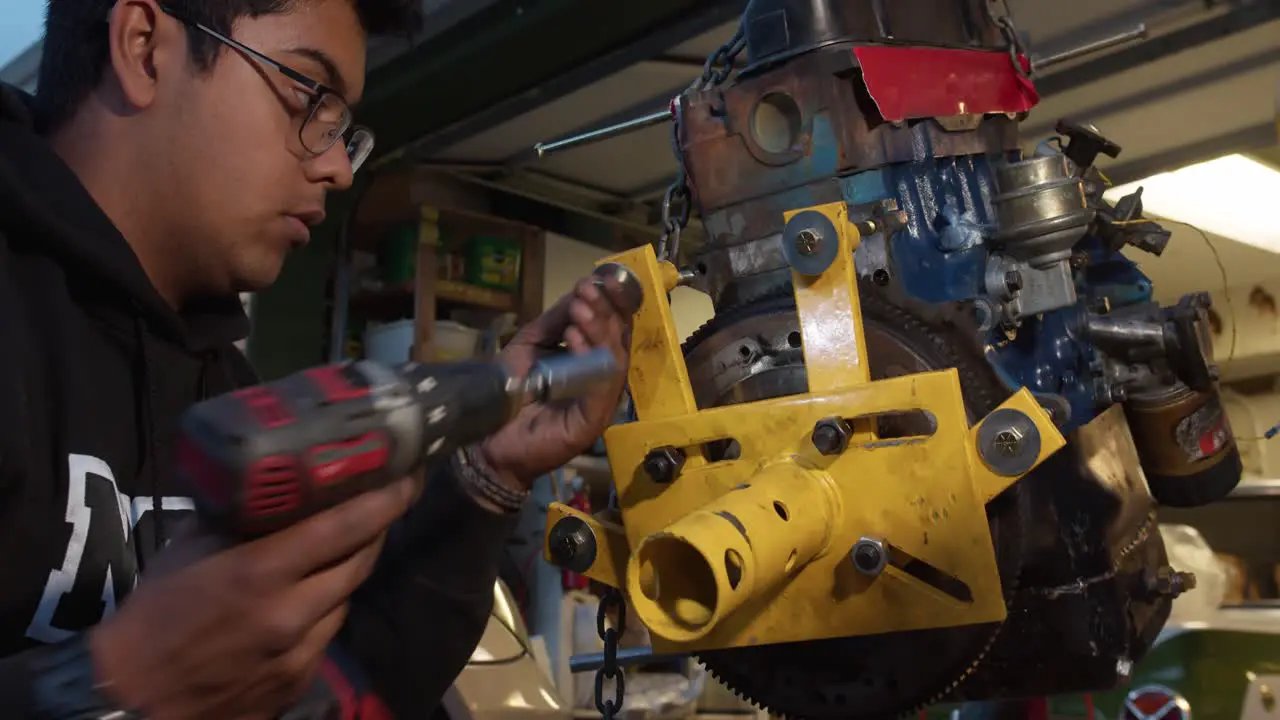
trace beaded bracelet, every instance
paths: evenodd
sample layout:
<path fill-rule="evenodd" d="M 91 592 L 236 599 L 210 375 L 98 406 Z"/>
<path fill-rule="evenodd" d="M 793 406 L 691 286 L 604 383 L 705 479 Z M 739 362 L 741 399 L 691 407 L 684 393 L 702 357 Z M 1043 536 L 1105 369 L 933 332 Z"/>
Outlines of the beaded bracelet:
<path fill-rule="evenodd" d="M 512 514 L 520 512 L 530 491 L 516 491 L 494 479 L 494 473 L 480 456 L 475 445 L 461 449 L 455 454 L 453 464 L 457 479 L 468 492 L 486 501 L 506 513 Z"/>

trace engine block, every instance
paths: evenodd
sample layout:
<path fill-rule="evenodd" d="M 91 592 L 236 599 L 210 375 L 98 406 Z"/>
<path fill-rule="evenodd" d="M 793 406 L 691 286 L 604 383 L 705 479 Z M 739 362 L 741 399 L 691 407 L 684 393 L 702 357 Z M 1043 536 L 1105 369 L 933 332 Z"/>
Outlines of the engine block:
<path fill-rule="evenodd" d="M 638 314 L 629 387 L 638 418 L 605 434 L 620 507 L 606 519 L 552 506 L 547 558 L 626 591 L 660 650 L 693 652 L 730 686 L 769 709 L 796 717 L 888 717 L 936 700 L 984 699 L 1100 689 L 1122 682 L 1153 641 L 1168 616 L 1170 572 L 1155 523 L 1157 505 L 1194 506 L 1223 498 L 1240 481 L 1241 460 L 1218 396 L 1204 292 L 1161 307 L 1131 253 L 1162 254 L 1171 234 L 1142 214 L 1141 190 L 1112 204 L 1096 159 L 1122 150 L 1091 124 L 1066 120 L 1027 153 L 1017 125 L 1038 104 L 1031 64 L 1010 17 L 987 0 L 751 0 L 736 36 L 711 60 L 746 52 L 746 66 L 734 78 L 713 71 L 672 105 L 680 176 L 667 197 L 701 216 L 708 240 L 683 258 L 675 252 L 680 224 L 669 224 L 658 256 L 648 247 L 614 258 L 641 274 L 654 300 Z M 717 315 L 680 348 L 664 293 L 681 284 L 710 295 Z"/>

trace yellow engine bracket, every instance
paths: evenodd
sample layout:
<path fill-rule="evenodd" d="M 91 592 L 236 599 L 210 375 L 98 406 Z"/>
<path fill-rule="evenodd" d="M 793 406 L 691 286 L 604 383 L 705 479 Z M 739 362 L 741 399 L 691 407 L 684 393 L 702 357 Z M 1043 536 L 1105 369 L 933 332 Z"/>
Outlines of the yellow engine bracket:
<path fill-rule="evenodd" d="M 548 507 L 544 548 L 544 559 L 551 564 L 570 568 L 591 579 L 612 587 L 622 587 L 630 551 L 625 534 L 620 526 L 560 503 L 553 503 Z"/>
<path fill-rule="evenodd" d="M 645 289 L 644 303 L 635 319 L 629 380 L 638 421 L 609 427 L 605 437 L 625 534 L 629 558 L 591 577 L 615 576 L 658 651 L 674 653 L 993 622 L 1003 619 L 1006 611 L 984 504 L 1065 444 L 1046 412 L 1023 390 L 973 428 L 969 427 L 957 371 L 952 369 L 875 381 L 869 379 L 853 258 L 859 235 L 841 203 L 807 209 L 828 219 L 840 246 L 831 263 L 813 276 L 796 274 L 795 292 L 809 381 L 808 393 L 706 410 L 697 409 L 666 297 L 678 276 L 646 246 L 606 259 L 630 267 Z M 925 419 L 921 436 L 881 438 L 874 433 L 876 416 L 911 412 Z M 814 427 L 834 421 L 845 430 L 843 447 L 820 452 L 813 442 Z M 884 549 L 886 562 L 872 571 L 854 566 L 852 550 L 869 545 Z M 735 459 L 707 462 L 706 444 L 733 439 L 741 449 Z M 673 472 L 654 473 L 653 458 L 677 460 L 664 465 Z"/>
<path fill-rule="evenodd" d="M 1058 432 L 1048 413 L 1027 389 L 1023 388 L 1004 402 L 992 415 L 1002 410 L 1019 412 L 1034 421 L 1038 438 L 1038 451 L 1034 461 L 1036 467 L 1066 445 L 1065 438 Z M 984 460 L 971 465 L 974 472 L 974 479 L 980 498 L 984 504 L 990 501 L 1010 487 L 1021 475 L 1003 475 Z M 984 444 L 980 436 L 984 426 L 981 422 L 970 430 L 970 447 L 981 456 L 981 449 Z M 990 449 L 994 452 L 1001 452 L 1001 447 L 997 438 L 997 446 Z M 1017 432 L 1016 427 L 1005 432 Z M 1019 437 L 1016 441 L 1021 442 L 1027 439 Z"/>
<path fill-rule="evenodd" d="M 615 262 L 623 265 L 632 271 L 643 289 L 643 301 L 635 318 L 631 342 L 628 387 L 640 421 L 683 416 L 696 412 L 697 408 L 671 310 L 668 294 L 678 281 L 678 271 L 671 263 L 658 261 L 653 245 L 645 245 L 601 260 L 599 264 Z"/>
<path fill-rule="evenodd" d="M 838 242 L 835 258 L 824 273 L 812 277 L 793 271 L 792 277 L 799 314 L 809 392 L 814 395 L 866 382 L 870 379 L 866 354 L 853 253 L 860 243 L 860 235 L 848 219 L 846 203 L 840 202 L 803 210 L 784 212 L 784 220 L 789 222 L 802 213 L 816 212 L 827 218 L 837 230 L 837 237 L 823 239 Z"/>

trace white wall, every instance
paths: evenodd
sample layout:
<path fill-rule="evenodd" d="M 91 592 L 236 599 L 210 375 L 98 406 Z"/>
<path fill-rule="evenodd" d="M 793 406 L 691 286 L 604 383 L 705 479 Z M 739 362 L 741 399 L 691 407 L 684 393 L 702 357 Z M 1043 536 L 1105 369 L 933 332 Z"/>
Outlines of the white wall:
<path fill-rule="evenodd" d="M 547 233 L 546 266 L 544 289 L 544 307 L 549 307 L 565 294 L 571 291 L 578 280 L 592 272 L 596 263 L 610 253 L 601 248 L 552 233 Z M 711 318 L 713 311 L 711 301 L 706 295 L 687 288 L 678 288 L 671 293 L 672 309 L 678 335 L 682 340 Z"/>

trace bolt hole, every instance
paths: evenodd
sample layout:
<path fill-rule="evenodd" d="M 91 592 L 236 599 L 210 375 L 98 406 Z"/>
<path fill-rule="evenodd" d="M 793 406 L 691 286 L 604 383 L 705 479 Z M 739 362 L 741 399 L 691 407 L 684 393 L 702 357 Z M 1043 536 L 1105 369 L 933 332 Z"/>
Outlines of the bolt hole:
<path fill-rule="evenodd" d="M 657 601 L 660 596 L 660 589 L 658 585 L 658 578 L 656 570 L 652 563 L 642 563 L 640 567 L 639 579 L 639 583 L 642 594 L 651 601 Z"/>
<path fill-rule="evenodd" d="M 700 275 L 706 275 L 708 272 L 708 265 L 704 262 L 700 262 L 696 264 L 696 272 Z"/>
<path fill-rule="evenodd" d="M 750 126 L 751 135 L 761 149 L 768 153 L 780 153 L 788 151 L 799 139 L 802 127 L 802 112 L 795 99 L 786 93 L 776 92 L 765 95 L 756 106 L 752 114 Z"/>
<path fill-rule="evenodd" d="M 748 346 L 744 345 L 739 348 L 739 353 L 742 358 L 749 360 L 753 355 L 753 350 Z"/>
<path fill-rule="evenodd" d="M 727 578 L 730 588 L 736 590 L 741 581 L 743 573 L 743 560 L 740 554 L 734 550 L 730 549 L 725 552 L 724 560 Z"/>
<path fill-rule="evenodd" d="M 793 549 L 789 555 L 784 567 L 784 572 L 788 574 L 794 571 L 797 563 L 798 557 L 797 551 Z"/>
<path fill-rule="evenodd" d="M 887 270 L 883 269 L 876 269 L 872 275 L 872 279 L 875 284 L 879 286 L 886 286 L 890 281 L 890 276 Z"/>
<path fill-rule="evenodd" d="M 773 501 L 773 507 L 778 516 L 784 521 L 789 521 L 789 513 L 787 507 L 779 501 Z"/>
<path fill-rule="evenodd" d="M 787 342 L 789 346 L 794 349 L 799 349 L 802 345 L 802 337 L 800 331 L 793 331 L 787 335 Z"/>

